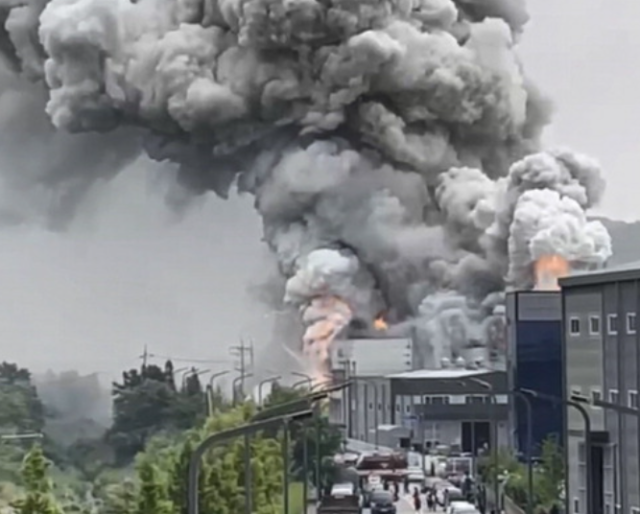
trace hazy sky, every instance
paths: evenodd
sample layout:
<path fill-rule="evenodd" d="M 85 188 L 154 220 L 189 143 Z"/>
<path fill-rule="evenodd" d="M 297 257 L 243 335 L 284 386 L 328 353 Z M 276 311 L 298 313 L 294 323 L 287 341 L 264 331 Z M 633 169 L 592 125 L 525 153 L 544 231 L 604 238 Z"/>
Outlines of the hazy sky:
<path fill-rule="evenodd" d="M 145 343 L 153 354 L 199 359 L 229 359 L 227 347 L 244 334 L 264 342 L 264 310 L 251 302 L 246 287 L 263 275 L 267 254 L 260 242 L 260 228 L 249 198 L 223 201 L 212 198 L 190 212 L 182 222 L 172 222 L 159 196 L 147 186 L 156 164 L 140 161 L 105 190 L 91 217 L 78 223 L 64 236 L 23 228 L 0 231 L 0 292 L 3 304 L 0 316 L 0 347 L 3 359 L 16 360 L 39 369 L 76 367 L 85 370 L 113 371 L 134 364 Z M 529 0 L 532 19 L 520 49 L 529 73 L 557 104 L 556 119 L 546 138 L 551 143 L 566 144 L 599 158 L 605 167 L 609 186 L 602 212 L 614 218 L 638 219 L 635 194 L 623 194 L 638 188 L 635 166 L 640 146 L 633 127 L 640 116 L 640 104 L 634 100 L 640 90 L 640 71 L 629 62 L 633 54 L 632 31 L 640 17 L 640 3 L 636 0 Z M 204 367 L 225 368 L 229 364 L 200 364 Z"/>
<path fill-rule="evenodd" d="M 640 153 L 640 135 L 634 128 L 640 117 L 640 103 L 637 98 L 640 87 L 640 68 L 634 64 L 640 7 L 639 0 L 528 0 L 531 21 L 524 36 L 520 51 L 529 73 L 543 89 L 550 94 L 557 106 L 553 125 L 547 132 L 547 141 L 554 144 L 565 144 L 598 158 L 604 166 L 608 187 L 600 213 L 620 219 L 635 220 L 640 218 L 637 196 L 628 192 L 637 190 L 640 182 L 636 176 Z"/>

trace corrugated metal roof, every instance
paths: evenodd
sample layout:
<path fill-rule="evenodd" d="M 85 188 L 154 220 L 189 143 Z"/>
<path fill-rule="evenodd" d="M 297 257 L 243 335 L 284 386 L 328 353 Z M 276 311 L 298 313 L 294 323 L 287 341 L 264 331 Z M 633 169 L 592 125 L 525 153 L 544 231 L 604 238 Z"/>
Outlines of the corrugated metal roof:
<path fill-rule="evenodd" d="M 560 279 L 558 284 L 562 287 L 570 287 L 594 285 L 612 282 L 631 280 L 636 280 L 640 279 L 640 260 L 613 267 L 590 271 L 573 273 L 572 275 Z"/>
<path fill-rule="evenodd" d="M 421 370 L 417 370 L 403 373 L 389 375 L 384 378 L 401 379 L 438 379 L 459 378 L 471 376 L 475 376 L 489 373 L 493 370 L 483 369 L 476 370 L 460 369 L 440 369 L 436 370 L 430 369 L 425 369 Z"/>

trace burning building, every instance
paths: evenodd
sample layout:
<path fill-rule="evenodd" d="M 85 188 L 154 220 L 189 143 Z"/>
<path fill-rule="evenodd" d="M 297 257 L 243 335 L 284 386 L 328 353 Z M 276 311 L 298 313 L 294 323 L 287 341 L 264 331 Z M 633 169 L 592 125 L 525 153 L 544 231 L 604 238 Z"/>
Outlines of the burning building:
<path fill-rule="evenodd" d="M 2 53 L 15 79 L 3 85 L 17 95 L 46 96 L 46 112 L 57 131 L 105 133 L 102 140 L 118 155 L 120 139 L 105 136 L 133 127 L 146 153 L 153 159 L 172 162 L 170 173 L 177 177 L 174 197 L 186 199 L 212 191 L 224 198 L 232 187 L 253 195 L 267 241 L 287 282 L 285 301 L 299 309 L 306 331 L 302 345 L 310 370 L 319 378 L 328 368 L 329 348 L 337 338 L 374 325 L 414 334 L 426 364 L 436 368 L 453 359 L 492 360 L 504 344 L 498 335 L 504 292 L 507 288 L 532 289 L 549 267 L 564 263 L 571 267 L 600 266 L 611 253 L 609 236 L 601 223 L 587 220 L 585 212 L 598 203 L 605 187 L 600 168 L 595 160 L 565 148 L 542 150 L 540 136 L 550 117 L 550 104 L 525 72 L 515 50 L 528 18 L 523 0 L 324 1 L 254 0 L 192 0 L 186 3 L 163 0 L 18 0 L 0 4 Z M 75 167 L 57 166 L 50 177 L 38 177 L 38 182 L 66 187 L 79 181 Z M 83 166 L 82 187 L 94 176 Z M 26 79 L 39 84 L 25 89 Z M 477 348 L 489 349 L 479 358 Z"/>

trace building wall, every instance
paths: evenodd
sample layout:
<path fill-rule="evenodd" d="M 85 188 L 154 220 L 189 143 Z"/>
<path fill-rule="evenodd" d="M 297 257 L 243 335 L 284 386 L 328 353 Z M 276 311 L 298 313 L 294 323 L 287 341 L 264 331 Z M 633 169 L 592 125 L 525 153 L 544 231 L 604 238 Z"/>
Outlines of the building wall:
<path fill-rule="evenodd" d="M 605 357 L 604 362 L 605 390 L 606 400 L 628 404 L 629 392 L 640 390 L 639 376 L 640 366 L 638 360 L 638 333 L 632 333 L 626 325 L 627 314 L 638 315 L 639 295 L 637 280 L 603 285 L 603 314 L 607 322 L 612 314 L 617 316 L 617 334 L 607 326 L 604 337 Z M 622 416 L 610 410 L 606 410 L 604 414 L 607 429 L 611 435 L 613 448 L 617 449 L 619 468 L 619 488 L 622 512 L 630 512 L 630 507 L 640 507 L 640 488 L 639 457 L 638 449 L 640 440 L 640 433 L 637 419 L 630 416 Z"/>
<path fill-rule="evenodd" d="M 566 346 L 566 386 L 568 395 L 573 391 L 589 397 L 600 394 L 607 401 L 629 405 L 629 393 L 640 390 L 640 353 L 638 349 L 640 335 L 627 329 L 626 322 L 627 314 L 635 314 L 637 320 L 640 292 L 636 280 L 591 286 L 571 287 L 564 288 L 564 326 Z M 621 416 L 609 409 L 589 408 L 593 432 L 602 431 L 608 433 L 610 441 L 604 449 L 604 514 L 618 513 L 631 514 L 631 509 L 640 507 L 639 443 L 640 437 L 637 418 L 630 416 Z M 571 506 L 577 497 L 580 514 L 584 514 L 586 502 L 583 435 L 583 423 L 574 409 L 567 409 L 567 423 L 568 496 Z M 609 322 L 609 316 L 617 316 L 617 332 Z M 599 330 L 594 330 L 594 319 L 599 319 Z"/>
<path fill-rule="evenodd" d="M 508 294 L 507 303 L 508 349 L 508 377 L 511 390 L 529 389 L 559 398 L 563 397 L 563 391 L 562 321 L 561 296 L 558 292 L 520 291 Z M 562 444 L 563 424 L 563 409 L 558 405 L 542 400 L 530 399 L 533 413 L 533 454 L 539 454 L 543 441 L 549 437 L 554 437 Z M 527 432 L 528 423 L 526 406 L 518 399 L 514 397 L 510 418 L 515 434 L 515 443 L 519 451 L 525 454 L 528 448 Z"/>
<path fill-rule="evenodd" d="M 566 292 L 564 299 L 565 356 L 566 360 L 565 385 L 568 397 L 574 392 L 591 397 L 595 393 L 603 391 L 602 300 L 602 295 L 599 289 L 582 289 L 584 290 Z M 573 408 L 569 408 L 566 413 L 567 423 L 568 496 L 575 511 L 575 499 L 580 512 L 585 512 L 586 500 L 586 475 L 584 445 L 584 423 L 579 413 Z M 604 416 L 602 412 L 593 408 L 590 413 L 593 430 L 604 430 Z M 589 327 L 591 317 L 599 320 L 600 330 L 595 332 Z M 577 334 L 572 332 L 572 322 L 575 326 L 576 320 L 581 331 Z M 605 495 L 611 495 L 612 489 L 609 483 L 609 488 L 605 487 Z"/>
<path fill-rule="evenodd" d="M 375 427 L 383 425 L 399 425 L 413 430 L 413 443 L 421 443 L 423 431 L 426 440 L 436 440 L 443 444 L 458 444 L 461 439 L 462 423 L 466 421 L 490 421 L 497 418 L 499 422 L 498 435 L 499 446 L 506 446 L 510 440 L 507 419 L 508 412 L 507 407 L 508 397 L 504 395 L 496 395 L 497 404 L 492 409 L 491 402 L 484 389 L 475 390 L 467 394 L 440 394 L 436 393 L 418 394 L 398 394 L 393 388 L 394 379 L 388 379 L 377 377 L 356 377 L 352 392 L 350 411 L 351 437 L 371 443 L 375 443 Z M 380 444 L 384 444 L 380 435 Z M 407 386 L 406 380 L 402 385 Z M 443 386 L 439 384 L 435 389 Z M 376 389 L 378 398 L 376 403 Z"/>

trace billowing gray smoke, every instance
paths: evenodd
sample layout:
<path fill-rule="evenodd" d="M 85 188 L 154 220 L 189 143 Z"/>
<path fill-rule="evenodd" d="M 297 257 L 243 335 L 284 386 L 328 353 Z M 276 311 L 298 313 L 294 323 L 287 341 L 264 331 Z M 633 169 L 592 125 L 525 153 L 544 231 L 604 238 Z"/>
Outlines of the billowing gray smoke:
<path fill-rule="evenodd" d="M 528 18 L 522 0 L 117 0 L 1 0 L 7 34 L 0 44 L 13 67 L 45 82 L 49 93 L 46 111 L 57 128 L 71 132 L 110 131 L 126 125 L 141 127 L 147 132 L 145 148 L 153 158 L 177 161 L 181 183 L 196 194 L 211 189 L 224 197 L 234 182 L 256 196 L 256 207 L 263 217 L 266 240 L 278 257 L 283 274 L 293 277 L 289 297 L 304 308 L 317 296 L 339 295 L 351 306 L 355 319 L 368 323 L 382 310 L 394 321 L 418 318 L 417 324 L 432 346 L 453 347 L 463 340 L 485 340 L 486 321 L 496 314 L 505 286 L 528 287 L 532 285 L 532 262 L 548 251 L 568 258 L 575 267 L 601 265 L 611 253 L 609 236 L 601 225 L 587 220 L 584 211 L 596 203 L 603 188 L 600 170 L 594 161 L 567 150 L 539 151 L 539 135 L 549 119 L 549 104 L 524 74 L 514 47 Z"/>

